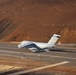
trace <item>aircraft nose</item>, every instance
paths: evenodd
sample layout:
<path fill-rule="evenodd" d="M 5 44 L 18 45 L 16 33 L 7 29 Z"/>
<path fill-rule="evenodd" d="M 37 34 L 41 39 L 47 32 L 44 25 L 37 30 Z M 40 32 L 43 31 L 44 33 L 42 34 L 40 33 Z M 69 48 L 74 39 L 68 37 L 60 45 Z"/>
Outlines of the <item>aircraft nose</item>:
<path fill-rule="evenodd" d="M 19 43 L 18 48 L 22 48 L 21 43 L 20 45 Z"/>

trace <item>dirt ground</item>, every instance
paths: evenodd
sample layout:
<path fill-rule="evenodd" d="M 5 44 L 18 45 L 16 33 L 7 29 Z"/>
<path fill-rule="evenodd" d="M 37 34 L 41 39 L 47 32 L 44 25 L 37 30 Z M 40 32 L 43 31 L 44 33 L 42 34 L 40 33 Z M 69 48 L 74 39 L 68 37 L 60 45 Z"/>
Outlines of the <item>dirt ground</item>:
<path fill-rule="evenodd" d="M 2 70 L 0 70 L 0 72 L 5 72 L 6 71 L 6 72 L 9 71 L 9 72 L 12 72 L 14 70 L 16 72 L 17 71 L 29 70 L 29 69 L 37 68 L 38 67 L 49 65 L 49 63 L 46 62 L 42 62 L 42 61 L 31 60 L 31 59 L 24 59 L 24 58 L 4 57 L 4 56 L 0 56 L 0 65 L 2 65 L 3 66 L 4 65 L 4 67 L 8 66 L 7 70 L 6 68 L 3 69 L 2 67 Z M 58 66 L 58 67 L 48 68 L 48 69 L 40 70 L 40 71 L 36 71 L 36 72 L 29 73 L 29 75 L 32 75 L 33 74 L 33 75 L 48 75 L 48 74 L 50 75 L 50 74 L 54 74 L 54 73 L 60 74 L 61 73 L 61 75 L 75 75 L 76 74 L 76 68 L 73 67 L 64 67 L 64 66 Z M 26 75 L 24 74 L 24 75 Z M 13 68 L 13 69 L 12 69 Z M 11 70 L 12 70 L 12 71 Z M 64 74 L 63 74 L 64 73 Z"/>

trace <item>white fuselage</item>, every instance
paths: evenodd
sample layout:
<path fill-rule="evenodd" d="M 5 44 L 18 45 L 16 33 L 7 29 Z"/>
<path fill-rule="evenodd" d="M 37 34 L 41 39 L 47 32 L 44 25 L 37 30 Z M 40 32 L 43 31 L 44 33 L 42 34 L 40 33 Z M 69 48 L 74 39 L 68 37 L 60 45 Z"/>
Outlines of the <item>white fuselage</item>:
<path fill-rule="evenodd" d="M 29 41 L 22 41 L 18 46 L 18 48 L 28 48 L 28 49 L 33 51 L 31 52 L 36 52 L 42 50 L 44 50 L 48 52 L 48 48 L 49 49 L 55 46 L 55 44 L 57 41 L 61 36 L 57 34 L 53 34 L 53 35 L 50 40 L 46 43 L 39 42 Z"/>
<path fill-rule="evenodd" d="M 55 46 L 55 45 L 50 44 L 46 43 L 39 42 L 27 41 L 22 41 L 24 42 L 20 42 L 22 43 L 18 45 L 18 48 L 23 48 L 28 45 L 33 43 L 39 47 L 43 49 L 46 48 L 51 48 Z"/>
<path fill-rule="evenodd" d="M 44 48 L 51 48 L 55 46 L 56 45 L 52 45 L 47 43 L 38 42 L 34 42 L 37 46 L 43 49 Z"/>

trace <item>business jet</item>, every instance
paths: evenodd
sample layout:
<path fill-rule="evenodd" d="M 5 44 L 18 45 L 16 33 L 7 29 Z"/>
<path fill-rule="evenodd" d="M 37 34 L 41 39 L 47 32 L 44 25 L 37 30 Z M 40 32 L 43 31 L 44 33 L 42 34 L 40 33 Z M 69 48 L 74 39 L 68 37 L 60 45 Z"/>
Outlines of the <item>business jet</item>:
<path fill-rule="evenodd" d="M 32 52 L 36 52 L 43 51 L 49 52 L 49 49 L 55 47 L 56 45 L 57 40 L 61 37 L 61 36 L 57 34 L 53 34 L 53 35 L 49 41 L 48 42 L 48 43 L 39 42 L 29 41 L 22 41 L 18 46 L 18 48 L 26 48 L 32 51 Z"/>

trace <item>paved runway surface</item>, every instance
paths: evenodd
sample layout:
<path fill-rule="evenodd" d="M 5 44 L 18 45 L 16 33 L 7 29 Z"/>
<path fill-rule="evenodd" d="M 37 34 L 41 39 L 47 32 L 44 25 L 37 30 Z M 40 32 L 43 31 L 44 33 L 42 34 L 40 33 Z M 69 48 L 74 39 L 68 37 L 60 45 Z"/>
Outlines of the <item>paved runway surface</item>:
<path fill-rule="evenodd" d="M 63 66 L 75 67 L 76 69 L 76 48 L 71 49 L 73 48 L 69 48 L 59 47 L 61 48 L 58 47 L 54 49 L 51 49 L 50 52 L 43 52 L 33 53 L 27 49 L 18 49 L 17 47 L 17 43 L 0 43 L 0 55 L 3 56 L 9 56 L 14 57 L 25 58 L 23 59 L 27 58 L 30 59 L 37 60 L 45 62 L 49 62 L 50 64 L 50 62 L 54 64 L 57 63 L 66 61 L 70 63 L 68 63 Z"/>

